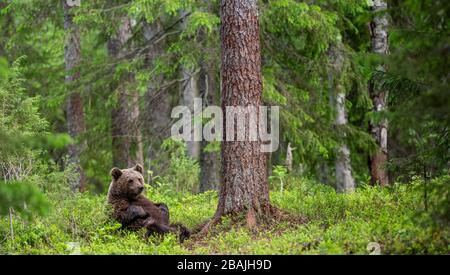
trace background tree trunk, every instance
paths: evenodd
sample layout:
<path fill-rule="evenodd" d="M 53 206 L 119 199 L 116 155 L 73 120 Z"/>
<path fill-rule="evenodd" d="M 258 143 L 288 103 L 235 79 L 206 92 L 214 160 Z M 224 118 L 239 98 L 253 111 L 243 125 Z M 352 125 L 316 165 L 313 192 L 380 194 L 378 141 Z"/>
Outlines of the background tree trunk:
<path fill-rule="evenodd" d="M 200 162 L 201 171 L 200 172 L 200 182 L 199 191 L 202 192 L 217 189 L 220 181 L 220 155 L 218 151 L 207 151 L 206 146 L 211 143 L 203 139 L 201 143 Z M 215 62 L 205 61 L 203 63 L 201 74 L 201 80 L 203 95 L 203 101 L 204 107 L 212 105 L 219 105 L 219 89 L 217 79 L 216 67 L 214 63 Z"/>
<path fill-rule="evenodd" d="M 124 168 L 133 166 L 137 163 L 143 165 L 143 160 L 142 139 L 139 124 L 139 95 L 135 88 L 131 87 L 135 82 L 133 73 L 127 73 L 121 77 L 117 90 L 117 104 L 111 113 L 112 146 L 113 158 L 113 166 Z M 108 51 L 110 56 L 114 59 L 120 58 L 127 42 L 132 37 L 132 23 L 129 17 L 122 17 L 120 26 L 116 38 L 111 38 L 108 42 Z"/>
<path fill-rule="evenodd" d="M 337 151 L 335 167 L 336 188 L 337 192 L 350 192 L 355 190 L 355 182 L 352 176 L 350 158 L 350 152 L 347 145 L 343 140 L 345 139 L 345 134 L 341 128 L 347 124 L 347 115 L 345 107 L 345 97 L 346 95 L 341 83 L 341 74 L 344 68 L 344 57 L 340 48 L 335 45 L 330 45 L 328 54 L 331 67 L 331 80 L 330 87 L 335 90 L 335 101 L 336 117 L 335 122 L 341 143 Z"/>
<path fill-rule="evenodd" d="M 188 107 L 194 115 L 193 118 L 198 119 L 198 114 L 194 114 L 194 98 L 199 98 L 198 75 L 193 69 L 182 66 L 181 70 L 181 77 L 185 81 L 180 82 L 180 86 L 182 98 L 182 105 Z M 201 142 L 193 140 L 194 134 L 194 127 L 193 125 L 191 134 L 192 140 L 186 142 L 187 153 L 191 158 L 195 159 L 199 159 L 201 148 Z"/>
<path fill-rule="evenodd" d="M 288 171 L 291 172 L 293 171 L 293 153 L 292 151 L 296 149 L 292 147 L 291 148 L 291 144 L 289 141 L 286 151 L 286 157 L 285 164 Z"/>
<path fill-rule="evenodd" d="M 198 82 L 199 80 L 198 73 L 196 72 L 196 68 L 192 68 L 185 66 L 181 66 L 181 79 L 184 79 L 184 81 L 180 82 L 181 105 L 186 106 L 190 109 L 195 118 L 198 119 L 198 114 L 194 114 L 194 99 L 200 97 Z M 198 160 L 200 156 L 201 148 L 201 141 L 193 141 L 195 124 L 194 124 L 192 128 L 192 134 L 191 132 L 192 140 L 186 142 L 187 154 L 192 158 Z M 182 12 L 182 17 L 185 17 L 188 12 Z M 182 24 L 182 28 L 186 27 L 185 20 Z"/>
<path fill-rule="evenodd" d="M 388 126 L 387 120 L 383 118 L 378 122 L 370 122 L 369 127 L 371 133 L 379 147 L 373 156 L 370 157 L 370 171 L 372 184 L 379 184 L 384 186 L 389 184 L 389 178 L 386 165 L 388 160 L 387 134 Z M 374 20 L 370 24 L 372 39 L 372 52 L 376 54 L 383 55 L 388 54 L 388 35 L 387 31 L 388 25 L 388 21 L 387 14 L 383 13 L 375 16 Z M 388 91 L 380 89 L 378 85 L 372 81 L 370 87 L 370 95 L 372 99 L 373 106 L 373 110 L 375 113 L 385 111 L 387 107 L 386 101 L 387 99 Z M 387 9 L 387 2 L 384 0 L 374 0 L 373 3 L 372 10 L 374 13 L 383 12 Z M 379 70 L 385 70 L 384 66 L 380 66 Z"/>
<path fill-rule="evenodd" d="M 200 39 L 205 41 L 205 53 L 202 60 L 200 80 L 200 91 L 202 95 L 203 107 L 205 108 L 212 105 L 219 106 L 220 102 L 220 82 L 219 65 L 218 49 L 213 46 L 210 39 L 208 39 L 208 34 L 204 29 L 200 34 Z M 203 139 L 201 143 L 200 162 L 200 180 L 199 191 L 202 192 L 209 190 L 214 190 L 218 189 L 220 181 L 220 172 L 221 168 L 220 159 L 220 146 L 214 150 L 211 150 L 211 143 Z M 214 13 L 214 3 L 206 1 L 204 1 L 209 12 Z M 210 144 L 210 148 L 206 147 Z"/>
<path fill-rule="evenodd" d="M 252 106 L 259 107 L 262 103 L 262 86 L 259 29 L 257 0 L 222 0 L 221 5 L 221 54 L 222 110 L 225 114 L 227 106 Z M 219 202 L 216 217 L 241 211 L 247 214 L 247 224 L 253 226 L 257 218 L 270 213 L 271 209 L 269 198 L 266 165 L 266 156 L 261 150 L 261 140 L 257 141 L 223 141 L 221 150 L 222 160 L 222 182 L 219 195 Z M 226 116 L 224 116 L 224 129 L 226 129 Z M 224 140 L 226 140 L 226 131 L 224 131 Z M 258 113 L 257 122 L 261 119 Z M 245 125 L 248 130 L 248 120 Z"/>
<path fill-rule="evenodd" d="M 67 117 L 68 131 L 70 136 L 75 139 L 75 143 L 70 145 L 68 150 L 69 156 L 69 164 L 74 166 L 77 174 L 78 174 L 70 183 L 72 190 L 77 190 L 84 191 L 86 183 L 85 175 L 80 162 L 80 154 L 85 148 L 85 142 L 79 140 L 81 134 L 82 134 L 86 131 L 83 104 L 83 99 L 80 93 L 76 88 L 75 83 L 80 76 L 80 73 L 77 67 L 81 62 L 80 34 L 78 28 L 73 22 L 72 8 L 67 5 L 66 1 L 62 0 L 62 3 L 64 11 L 64 28 L 66 33 L 65 52 L 64 59 L 65 57 L 66 84 L 69 91 L 69 95 L 67 103 Z"/>
<path fill-rule="evenodd" d="M 159 148 L 163 140 L 170 136 L 171 112 L 171 99 L 169 89 L 161 86 L 164 81 L 164 75 L 160 73 L 154 73 L 148 84 L 147 91 L 144 98 L 144 108 L 141 117 L 146 148 L 145 164 L 151 171 L 156 170 L 151 166 L 152 161 L 156 159 L 158 152 L 157 148 Z M 165 53 L 164 49 L 165 39 L 154 40 L 163 29 L 161 20 L 157 19 L 152 24 L 144 23 L 144 38 L 150 43 L 145 63 L 151 70 L 155 69 L 155 61 Z M 150 175 L 147 175 L 148 182 L 151 182 Z"/>

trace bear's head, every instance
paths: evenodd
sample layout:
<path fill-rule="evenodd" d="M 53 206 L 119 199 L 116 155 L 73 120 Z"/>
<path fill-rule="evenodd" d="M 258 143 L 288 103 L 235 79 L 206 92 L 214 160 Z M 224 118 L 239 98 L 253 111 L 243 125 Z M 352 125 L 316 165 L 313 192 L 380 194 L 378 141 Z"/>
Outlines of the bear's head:
<path fill-rule="evenodd" d="M 108 196 L 123 197 L 132 199 L 138 196 L 142 192 L 144 188 L 143 169 L 141 165 L 137 164 L 134 167 L 126 169 L 120 169 L 116 167 L 112 168 L 110 173 L 112 177 L 112 181 L 109 189 Z"/>

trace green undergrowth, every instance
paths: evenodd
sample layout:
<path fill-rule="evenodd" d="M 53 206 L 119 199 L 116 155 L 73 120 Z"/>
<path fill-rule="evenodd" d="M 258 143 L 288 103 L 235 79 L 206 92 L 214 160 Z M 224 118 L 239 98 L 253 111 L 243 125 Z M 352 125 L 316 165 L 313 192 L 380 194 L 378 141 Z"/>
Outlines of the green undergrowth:
<path fill-rule="evenodd" d="M 22 218 L 18 215 L 13 216 L 14 241 L 10 235 L 10 219 L 5 216 L 0 219 L 0 254 L 201 254 L 368 254 L 372 253 L 391 254 L 448 254 L 450 234 L 444 219 L 443 224 L 436 223 L 436 215 L 442 214 L 439 203 L 429 205 L 425 212 L 421 180 L 416 180 L 408 184 L 396 184 L 388 189 L 361 185 L 353 194 L 338 194 L 330 187 L 310 180 L 289 178 L 289 183 L 283 191 L 275 190 L 271 191 L 271 199 L 274 205 L 285 211 L 305 218 L 306 222 L 300 223 L 281 221 L 256 229 L 251 230 L 243 226 L 235 225 L 226 217 L 217 228 L 205 237 L 191 239 L 179 245 L 175 235 L 168 235 L 163 238 L 143 239 L 144 232 L 130 232 L 121 230 L 119 224 L 111 220 L 109 214 L 111 210 L 107 204 L 105 195 L 80 194 L 60 196 L 56 193 L 47 193 L 52 206 L 49 214 L 44 217 Z M 180 222 L 191 228 L 197 227 L 213 216 L 217 203 L 217 193 L 213 191 L 200 194 L 181 194 L 166 192 L 162 189 L 149 188 L 146 195 L 156 202 L 164 202 L 169 206 L 172 222 Z M 437 181 L 436 185 L 447 184 L 448 177 Z M 442 192 L 435 194 L 431 192 L 428 196 L 442 196 Z M 433 201 L 440 201 L 434 197 Z"/>

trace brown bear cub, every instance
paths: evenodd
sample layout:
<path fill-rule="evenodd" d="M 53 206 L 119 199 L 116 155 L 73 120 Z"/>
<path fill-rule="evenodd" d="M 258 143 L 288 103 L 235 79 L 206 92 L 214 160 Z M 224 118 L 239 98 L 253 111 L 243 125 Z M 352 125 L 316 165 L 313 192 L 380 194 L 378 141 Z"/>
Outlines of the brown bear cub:
<path fill-rule="evenodd" d="M 157 234 L 162 234 L 170 232 L 179 232 L 180 241 L 183 241 L 190 236 L 190 232 L 187 228 L 180 224 L 170 224 L 169 219 L 169 208 L 163 203 L 153 203 L 142 194 L 144 188 L 143 169 L 141 165 L 137 164 L 136 166 L 126 169 L 112 168 L 111 172 L 112 180 L 107 194 L 108 201 L 113 207 L 113 215 L 116 220 L 121 223 L 123 228 L 134 230 L 142 228 L 147 228 L 146 236 Z"/>

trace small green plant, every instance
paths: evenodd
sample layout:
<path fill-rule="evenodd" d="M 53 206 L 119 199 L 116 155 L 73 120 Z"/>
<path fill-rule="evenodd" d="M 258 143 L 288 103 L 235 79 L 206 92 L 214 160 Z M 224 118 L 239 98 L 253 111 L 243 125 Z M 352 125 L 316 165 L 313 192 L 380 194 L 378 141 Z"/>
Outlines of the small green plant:
<path fill-rule="evenodd" d="M 275 165 L 274 168 L 272 173 L 273 173 L 269 178 L 269 180 L 273 181 L 274 180 L 279 180 L 280 182 L 280 192 L 283 193 L 284 180 L 286 177 L 288 173 L 287 173 L 288 171 L 286 167 L 281 165 Z"/>
<path fill-rule="evenodd" d="M 168 138 L 162 144 L 162 149 L 169 153 L 169 158 L 170 162 L 168 167 L 155 182 L 168 192 L 182 193 L 189 192 L 195 192 L 198 187 L 198 180 L 200 169 L 199 165 L 196 160 L 189 157 L 186 153 L 186 146 L 184 142 L 175 140 Z"/>

